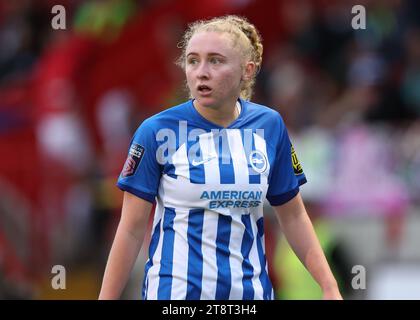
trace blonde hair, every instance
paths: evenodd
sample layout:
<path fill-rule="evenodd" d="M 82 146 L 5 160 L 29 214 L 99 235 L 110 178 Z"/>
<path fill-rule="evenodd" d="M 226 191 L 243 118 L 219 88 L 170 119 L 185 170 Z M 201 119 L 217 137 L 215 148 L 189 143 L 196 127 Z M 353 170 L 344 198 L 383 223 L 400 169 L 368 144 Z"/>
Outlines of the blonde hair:
<path fill-rule="evenodd" d="M 261 36 L 253 24 L 249 23 L 246 18 L 234 15 L 226 15 L 228 16 L 217 17 L 207 20 L 199 20 L 189 25 L 181 40 L 178 45 L 178 48 L 182 49 L 182 53 L 176 63 L 185 70 L 186 53 L 186 49 L 189 42 L 195 33 L 205 31 L 211 31 L 224 33 L 228 33 L 231 37 L 235 46 L 239 45 L 246 59 L 255 63 L 256 67 L 256 71 L 250 80 L 242 82 L 240 97 L 246 100 L 250 100 L 252 96 L 256 76 L 261 67 L 262 61 L 263 48 Z"/>

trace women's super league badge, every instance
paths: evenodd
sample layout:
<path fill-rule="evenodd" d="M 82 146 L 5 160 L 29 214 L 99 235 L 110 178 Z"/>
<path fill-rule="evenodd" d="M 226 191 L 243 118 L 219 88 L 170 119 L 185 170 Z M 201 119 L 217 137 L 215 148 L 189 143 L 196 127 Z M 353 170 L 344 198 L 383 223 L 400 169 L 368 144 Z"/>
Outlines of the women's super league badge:
<path fill-rule="evenodd" d="M 303 170 L 301 165 L 298 159 L 295 151 L 293 145 L 291 145 L 291 150 L 292 162 L 295 175 L 299 175 L 303 173 Z"/>
<path fill-rule="evenodd" d="M 133 143 L 130 148 L 128 156 L 123 168 L 122 173 L 122 177 L 127 177 L 133 175 L 137 169 L 143 157 L 145 151 L 144 147 L 136 143 Z"/>

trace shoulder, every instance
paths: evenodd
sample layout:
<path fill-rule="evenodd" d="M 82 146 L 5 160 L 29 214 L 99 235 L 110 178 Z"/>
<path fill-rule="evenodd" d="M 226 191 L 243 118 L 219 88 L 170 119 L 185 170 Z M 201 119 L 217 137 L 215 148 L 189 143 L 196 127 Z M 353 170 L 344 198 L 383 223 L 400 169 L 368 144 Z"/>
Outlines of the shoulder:
<path fill-rule="evenodd" d="M 279 129 L 283 130 L 285 126 L 283 119 L 280 113 L 275 108 L 268 106 L 249 101 L 242 100 L 243 103 L 245 103 L 248 111 L 248 116 L 249 114 L 252 118 L 261 119 L 267 125 L 271 127 L 272 126 Z"/>

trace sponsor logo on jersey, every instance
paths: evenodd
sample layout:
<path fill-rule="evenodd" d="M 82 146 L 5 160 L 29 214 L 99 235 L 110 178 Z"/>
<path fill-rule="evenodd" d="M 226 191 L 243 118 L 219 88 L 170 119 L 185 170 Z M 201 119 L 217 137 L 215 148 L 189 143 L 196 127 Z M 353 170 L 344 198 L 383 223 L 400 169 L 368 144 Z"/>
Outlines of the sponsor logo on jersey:
<path fill-rule="evenodd" d="M 258 207 L 262 202 L 262 191 L 252 191 L 232 190 L 230 191 L 226 190 L 222 191 L 218 190 L 211 190 L 209 191 L 204 191 L 201 195 L 200 199 L 204 199 L 209 200 L 208 205 L 208 209 L 223 208 L 247 208 Z"/>
<path fill-rule="evenodd" d="M 127 177 L 133 175 L 136 171 L 143 157 L 145 151 L 144 147 L 136 143 L 133 143 L 130 148 L 129 153 L 123 168 L 122 173 L 122 177 Z"/>
<path fill-rule="evenodd" d="M 293 145 L 291 145 L 291 150 L 292 162 L 295 175 L 299 175 L 303 173 L 303 170 L 301 165 L 298 159 L 295 151 Z"/>

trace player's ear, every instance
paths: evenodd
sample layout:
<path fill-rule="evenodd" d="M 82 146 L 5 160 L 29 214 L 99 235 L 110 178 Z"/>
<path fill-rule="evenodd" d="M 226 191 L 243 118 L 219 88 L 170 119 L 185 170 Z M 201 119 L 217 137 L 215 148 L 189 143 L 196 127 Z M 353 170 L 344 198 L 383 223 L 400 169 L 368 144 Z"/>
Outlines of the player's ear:
<path fill-rule="evenodd" d="M 245 66 L 243 69 L 242 79 L 243 81 L 247 81 L 251 80 L 254 75 L 256 70 L 256 66 L 254 62 L 253 61 L 249 61 L 247 62 L 246 62 Z"/>

